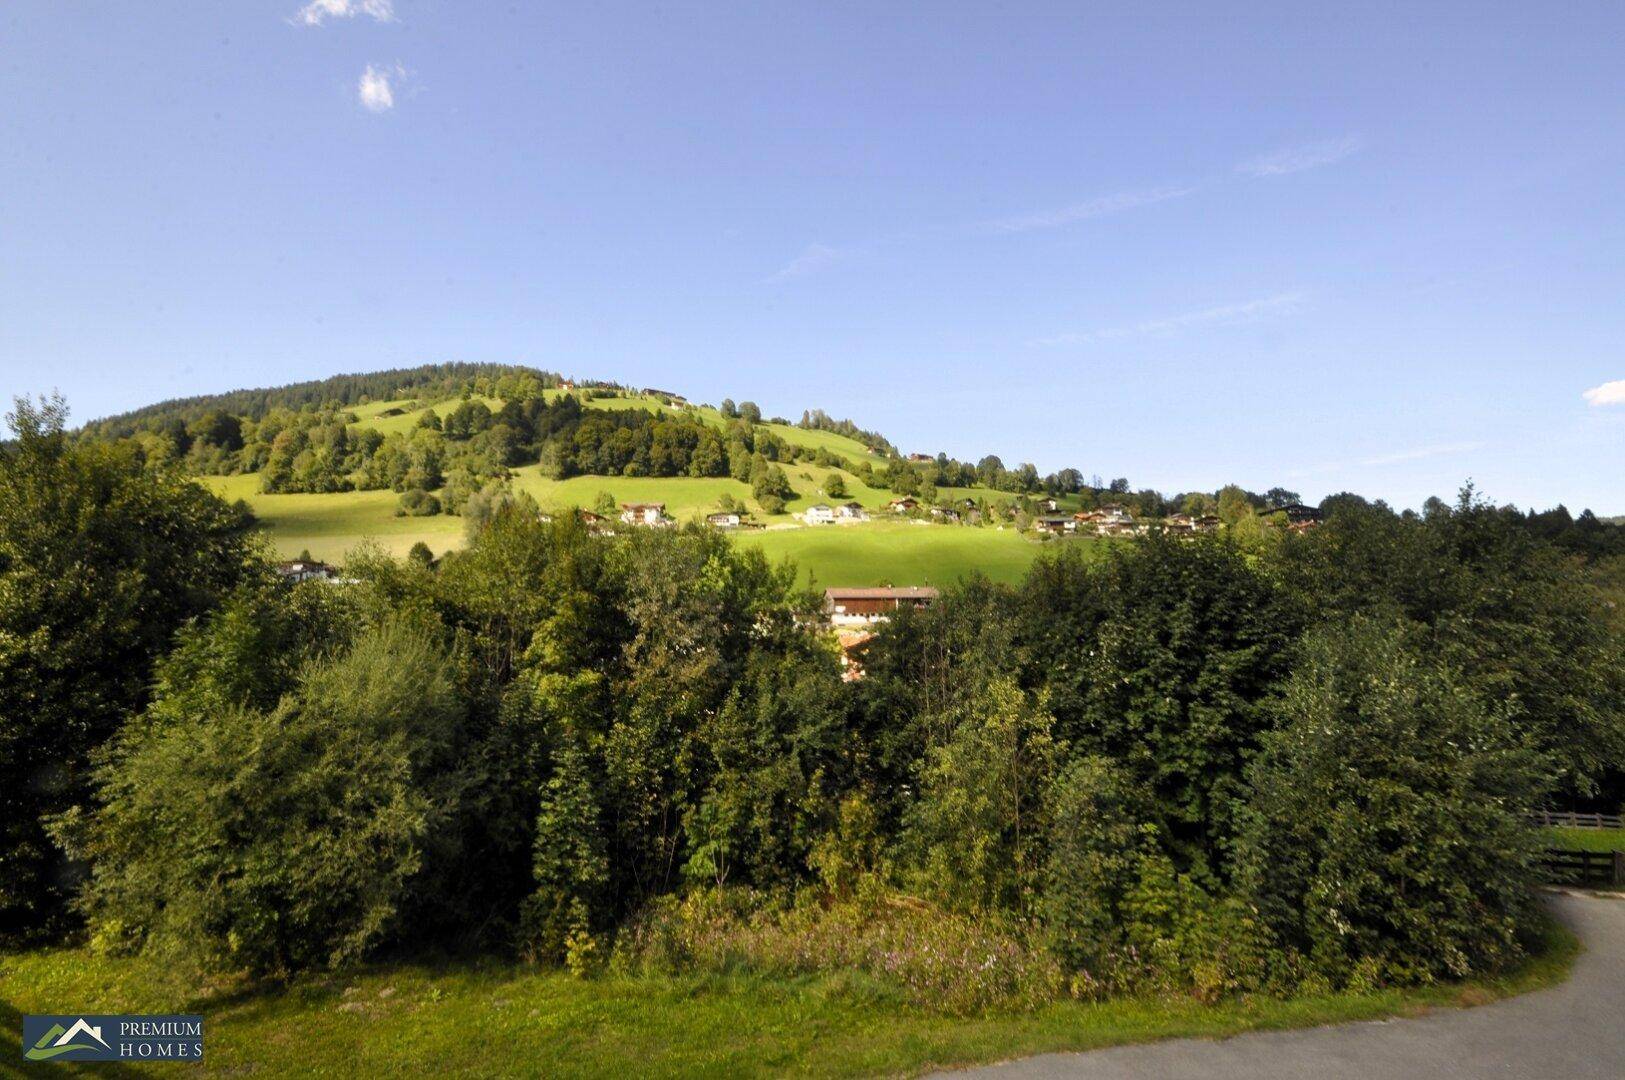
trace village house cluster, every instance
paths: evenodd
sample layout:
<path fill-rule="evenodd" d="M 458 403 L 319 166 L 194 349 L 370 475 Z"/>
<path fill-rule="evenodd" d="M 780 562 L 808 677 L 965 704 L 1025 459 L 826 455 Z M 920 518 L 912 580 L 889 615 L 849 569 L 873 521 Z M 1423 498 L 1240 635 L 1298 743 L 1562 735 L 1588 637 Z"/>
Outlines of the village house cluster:
<path fill-rule="evenodd" d="M 1148 534 L 1155 523 L 1165 532 L 1177 535 L 1192 535 L 1217 531 L 1222 521 L 1215 515 L 1175 514 L 1154 523 L 1137 519 L 1121 505 L 1110 504 L 1099 509 L 1066 514 L 1046 513 L 1033 518 L 1032 526 L 1036 532 L 1059 535 L 1092 535 L 1104 537 L 1122 537 Z M 1318 525 L 1323 515 L 1319 509 L 1301 504 L 1292 504 L 1267 510 L 1268 515 L 1281 515 L 1288 530 L 1299 531 Z M 1048 500 L 1052 508 L 1055 500 Z"/>

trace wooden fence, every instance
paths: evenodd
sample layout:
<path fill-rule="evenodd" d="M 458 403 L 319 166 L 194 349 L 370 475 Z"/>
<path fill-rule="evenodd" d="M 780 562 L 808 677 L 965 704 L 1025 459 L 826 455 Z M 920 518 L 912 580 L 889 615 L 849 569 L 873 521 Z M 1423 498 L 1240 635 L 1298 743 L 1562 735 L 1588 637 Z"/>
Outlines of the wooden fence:
<path fill-rule="evenodd" d="M 1625 886 L 1625 852 L 1601 852 L 1559 849 L 1546 849 L 1541 861 L 1552 881 L 1566 884 L 1611 886 L 1616 887 Z"/>
<path fill-rule="evenodd" d="M 1536 811 L 1531 816 L 1533 823 L 1541 826 L 1552 827 L 1607 828 L 1617 829 L 1625 826 L 1622 816 L 1596 813 L 1584 813 L 1553 811 Z"/>

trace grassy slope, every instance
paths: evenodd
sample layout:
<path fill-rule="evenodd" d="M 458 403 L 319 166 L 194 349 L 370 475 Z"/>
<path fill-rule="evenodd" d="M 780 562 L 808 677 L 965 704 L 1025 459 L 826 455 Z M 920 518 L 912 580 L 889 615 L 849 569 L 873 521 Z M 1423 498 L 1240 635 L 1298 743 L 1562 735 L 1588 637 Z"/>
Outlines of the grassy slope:
<path fill-rule="evenodd" d="M 364 540 L 372 540 L 394 555 L 402 555 L 420 539 L 437 552 L 462 544 L 462 518 L 442 515 L 431 517 L 394 517 L 399 495 L 389 490 L 327 494 L 260 494 L 258 473 L 235 476 L 200 478 L 208 488 L 229 499 L 244 498 L 262 520 L 276 552 L 291 558 L 307 548 L 314 557 L 337 561 Z"/>
<path fill-rule="evenodd" d="M 773 559 L 792 558 L 804 575 L 822 584 L 947 584 L 976 570 L 1000 581 L 1017 581 L 1040 547 L 1009 530 L 910 525 L 881 519 L 868 526 L 778 529 L 740 534 L 740 542 L 758 545 Z M 463 543 L 462 519 L 456 517 L 396 518 L 397 494 L 389 491 L 269 495 L 260 493 L 258 475 L 202 478 L 207 487 L 230 499 L 245 498 L 263 522 L 277 552 L 289 558 L 307 549 L 314 557 L 336 561 L 365 540 L 399 556 L 420 540 L 438 553 Z M 704 516 L 724 493 L 755 507 L 748 484 L 725 478 L 641 478 L 586 476 L 557 481 L 543 477 L 537 465 L 515 469 L 515 486 L 549 509 L 592 505 L 600 492 L 607 492 L 618 502 L 664 502 L 672 516 L 683 522 Z M 847 494 L 837 501 L 825 495 L 822 488 L 834 469 L 799 462 L 785 467 L 796 497 L 788 502 L 785 515 L 759 518 L 771 524 L 792 525 L 794 515 L 820 502 L 857 501 L 879 514 L 892 494 L 867 486 L 842 471 Z M 430 406 L 443 414 L 455 403 L 400 399 L 353 407 L 357 425 L 391 433 L 411 430 Z M 859 442 L 838 434 L 765 423 L 765 427 L 788 442 L 858 460 L 881 461 Z M 594 399 L 587 407 L 677 412 L 649 397 Z M 685 411 L 718 428 L 730 423 L 711 407 L 697 407 Z M 998 494 L 984 488 L 944 489 L 943 496 L 998 499 Z M 406 410 L 398 416 L 380 416 L 392 407 Z M 482 398 L 493 409 L 501 406 L 496 399 Z"/>
<path fill-rule="evenodd" d="M 820 586 L 905 585 L 921 584 L 946 585 L 976 570 L 997 581 L 1018 582 L 1042 546 L 1010 529 L 970 528 L 880 521 L 865 525 L 773 530 L 741 534 L 738 542 L 761 547 L 774 562 L 789 557 L 802 571 L 802 576 Z"/>
<path fill-rule="evenodd" d="M 1017 581 L 1043 545 L 1007 529 L 928 525 L 881 519 L 865 525 L 776 528 L 735 534 L 739 543 L 759 546 L 773 560 L 792 559 L 807 578 L 822 585 L 947 584 L 976 570 L 1000 581 Z M 462 518 L 445 515 L 421 518 L 393 516 L 398 496 L 392 491 L 271 495 L 258 493 L 258 475 L 202 478 L 206 485 L 227 498 L 245 498 L 260 517 L 277 552 L 291 558 L 307 548 L 314 557 L 336 561 L 365 540 L 399 556 L 420 539 L 438 553 L 463 544 Z M 608 491 L 619 501 L 665 501 L 671 514 L 685 521 L 710 509 L 723 491 L 746 498 L 749 487 L 728 479 L 689 479 L 578 477 L 558 482 L 541 477 L 534 466 L 517 470 L 516 487 L 532 494 L 544 508 L 593 504 L 599 491 Z M 1093 544 L 1092 540 L 1075 540 L 1057 542 Z M 795 505 L 812 503 L 805 497 Z"/>
<path fill-rule="evenodd" d="M 403 433 L 414 429 L 424 413 L 433 407 L 442 419 L 458 404 L 458 398 L 441 401 L 431 406 L 415 399 L 401 399 L 391 401 L 375 402 L 349 409 L 357 418 L 354 428 L 371 428 L 387 434 Z M 493 410 L 500 408 L 502 403 L 499 399 L 487 397 L 476 397 Z M 385 417 L 378 414 L 395 407 L 404 408 L 404 412 L 399 415 Z"/>
<path fill-rule="evenodd" d="M 86 1012 L 198 1012 L 205 1017 L 205 1071 L 273 1076 L 323 1074 L 484 1076 L 523 1073 L 559 1076 L 786 1075 L 833 1076 L 913 1074 L 939 1067 L 1178 1036 L 1220 1037 L 1248 1031 L 1358 1020 L 1482 1002 L 1556 983 L 1579 950 L 1572 936 L 1552 926 L 1543 955 L 1505 978 L 1419 990 L 1275 1000 L 1256 996 L 1206 1007 L 1187 999 L 1127 999 L 1095 1004 L 1061 1002 L 1029 1014 L 960 1019 L 923 1015 L 897 1004 L 882 988 L 830 977 L 798 980 L 607 978 L 584 981 L 508 963 L 379 966 L 352 975 L 311 978 L 279 992 L 206 993 L 160 964 L 139 959 L 109 959 L 71 948 L 0 954 L 0 1022 L 15 1032 L 24 1013 L 82 1010 Z M 61 1064 L 24 1069 L 42 1076 L 63 1076 Z M 132 1065 L 127 1074 L 162 1073 L 165 1067 Z"/>
<path fill-rule="evenodd" d="M 946 583 L 977 569 L 1000 581 L 1018 579 L 1038 548 L 1010 531 L 913 526 L 878 521 L 873 527 L 780 530 L 743 535 L 744 542 L 758 543 L 774 559 L 789 557 L 821 583 Z M 368 540 L 399 556 L 421 539 L 437 553 L 462 544 L 462 519 L 448 516 L 421 518 L 395 517 L 398 495 L 387 491 L 270 495 L 260 493 L 258 475 L 202 478 L 208 487 L 227 498 L 244 498 L 263 521 L 276 551 L 288 557 L 306 550 L 319 559 L 338 560 L 358 544 Z M 557 481 L 543 477 L 536 465 L 515 469 L 515 485 L 550 510 L 595 503 L 599 492 L 607 492 L 618 502 L 663 502 L 679 521 L 702 517 L 724 493 L 755 507 L 748 484 L 725 478 L 642 478 L 586 476 Z M 791 524 L 794 515 L 820 502 L 834 502 L 822 490 L 833 469 L 800 462 L 785 468 L 797 496 L 788 502 L 785 515 L 761 518 L 770 523 Z M 358 426 L 393 432 L 411 430 L 429 405 L 409 398 L 354 407 Z M 771 424 L 762 425 L 789 442 L 857 459 L 879 460 L 857 441 L 832 433 Z M 840 501 L 857 501 L 878 513 L 892 496 L 841 472 L 847 492 Z M 649 397 L 594 399 L 591 408 L 672 411 Z M 729 422 L 711 407 L 687 410 L 719 428 Z M 997 494 L 983 489 L 955 489 L 956 494 L 993 498 Z M 398 416 L 380 417 L 381 412 L 398 407 L 407 410 Z M 444 413 L 451 402 L 431 406 Z"/>

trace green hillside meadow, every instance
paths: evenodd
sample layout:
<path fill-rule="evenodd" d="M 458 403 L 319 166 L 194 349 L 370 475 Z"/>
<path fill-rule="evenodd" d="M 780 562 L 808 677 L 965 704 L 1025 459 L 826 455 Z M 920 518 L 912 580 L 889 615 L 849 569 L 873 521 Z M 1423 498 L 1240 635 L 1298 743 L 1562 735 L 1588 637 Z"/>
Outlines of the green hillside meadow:
<path fill-rule="evenodd" d="M 763 519 L 768 528 L 737 533 L 737 542 L 760 547 L 773 561 L 792 560 L 806 579 L 819 585 L 948 584 L 977 571 L 997 581 L 1017 582 L 1044 544 L 1005 527 L 978 528 L 886 520 L 884 508 L 892 493 L 866 486 L 850 473 L 842 473 L 850 501 L 860 502 L 876 516 L 870 524 L 803 527 L 793 515 L 828 499 L 821 490 L 833 469 L 803 462 L 786 465 L 786 472 L 798 496 L 787 503 L 786 513 Z M 257 474 L 200 477 L 200 481 L 225 499 L 244 499 L 259 518 L 275 551 L 288 558 L 307 551 L 315 558 L 337 562 L 363 542 L 400 556 L 420 540 L 438 554 L 463 544 L 463 520 L 458 516 L 396 517 L 399 494 L 388 489 L 324 494 L 264 494 Z M 514 469 L 514 488 L 532 495 L 545 510 L 591 505 L 606 491 L 618 502 L 662 502 L 679 522 L 702 518 L 725 495 L 754 506 L 749 485 L 729 478 L 682 478 L 579 476 L 553 481 L 533 465 Z M 406 398 L 353 407 L 357 426 L 393 433 L 411 430 L 430 407 L 444 413 L 449 405 Z M 853 459 L 881 460 L 857 441 L 840 434 L 780 424 L 762 424 L 784 441 Z M 678 412 L 650 397 L 594 398 L 591 408 Z M 684 411 L 720 428 L 729 422 L 712 407 L 693 407 Z M 998 498 L 991 489 L 957 488 L 943 493 L 956 498 Z M 500 408 L 499 399 L 481 398 L 489 407 Z"/>
<path fill-rule="evenodd" d="M 949 526 L 879 519 L 851 526 L 801 526 L 785 515 L 768 528 L 737 533 L 736 542 L 758 546 L 773 560 L 791 559 L 806 578 L 824 585 L 947 584 L 978 570 L 995 581 L 1016 582 L 1046 542 L 1024 537 L 1011 528 Z M 243 498 L 259 517 L 276 552 L 290 558 L 306 550 L 315 558 L 337 562 L 358 545 L 368 541 L 395 555 L 403 555 L 417 541 L 425 542 L 436 554 L 463 544 L 463 519 L 455 516 L 396 517 L 398 494 L 388 490 L 319 494 L 263 494 L 257 473 L 199 480 L 227 499 Z M 547 480 L 532 466 L 516 470 L 515 487 L 534 496 L 542 507 L 560 509 L 573 505 L 591 505 L 599 491 L 608 491 L 620 502 L 662 501 L 679 521 L 702 516 L 724 492 L 748 500 L 749 486 L 730 479 L 576 477 L 563 481 Z M 855 498 L 878 510 L 885 498 L 853 482 L 847 485 Z M 791 503 L 797 511 L 818 501 L 809 495 Z M 1093 544 L 1090 539 L 1047 542 Z"/>

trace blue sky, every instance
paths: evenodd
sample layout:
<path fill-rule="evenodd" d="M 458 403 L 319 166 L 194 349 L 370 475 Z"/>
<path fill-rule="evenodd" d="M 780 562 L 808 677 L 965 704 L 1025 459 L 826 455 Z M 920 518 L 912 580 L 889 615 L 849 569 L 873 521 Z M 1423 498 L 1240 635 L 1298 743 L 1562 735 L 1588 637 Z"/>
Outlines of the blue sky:
<path fill-rule="evenodd" d="M 956 4 L 484 4 L 396 0 L 93 4 L 10 0 L 0 23 L 0 392 L 63 391 L 80 421 L 173 396 L 450 359 L 512 362 L 759 403 L 770 414 L 820 407 L 885 432 L 904 449 L 1023 460 L 1174 490 L 1285 484 L 1312 498 L 1346 488 L 1411 506 L 1470 477 L 1497 500 L 1625 513 L 1625 8 L 1601 5 L 1361 4 L 1333 17 L 1296 2 L 1211 18 L 1212 6 Z"/>

